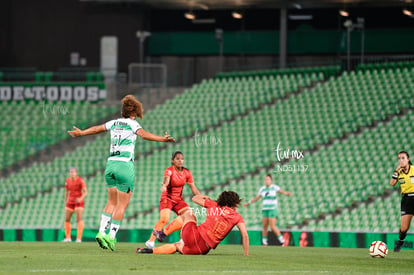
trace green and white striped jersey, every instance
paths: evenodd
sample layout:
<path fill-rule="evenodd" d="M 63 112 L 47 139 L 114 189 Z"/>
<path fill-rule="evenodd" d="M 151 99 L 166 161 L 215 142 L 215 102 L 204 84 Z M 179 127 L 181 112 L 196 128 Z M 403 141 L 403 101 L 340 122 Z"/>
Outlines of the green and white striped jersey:
<path fill-rule="evenodd" d="M 134 153 L 136 137 L 136 131 L 141 128 L 142 128 L 138 122 L 129 118 L 119 118 L 119 119 L 108 121 L 105 125 L 106 130 L 110 132 L 111 136 L 110 155 L 108 160 L 112 160 L 123 161 L 127 162 L 134 159 Z"/>
<path fill-rule="evenodd" d="M 269 187 L 263 186 L 259 189 L 258 195 L 259 195 L 263 198 L 262 205 L 262 210 L 269 210 L 276 209 L 277 207 L 277 199 L 276 197 L 278 192 L 281 188 L 275 184 L 271 184 Z"/>

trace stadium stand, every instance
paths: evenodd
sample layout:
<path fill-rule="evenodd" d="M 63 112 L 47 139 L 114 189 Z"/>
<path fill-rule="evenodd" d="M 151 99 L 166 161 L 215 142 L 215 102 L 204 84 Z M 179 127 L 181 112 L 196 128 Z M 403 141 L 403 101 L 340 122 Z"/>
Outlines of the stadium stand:
<path fill-rule="evenodd" d="M 279 69 L 263 70 L 253 71 L 231 72 L 224 72 L 218 73 L 215 77 L 219 79 L 245 77 L 265 77 L 283 75 L 311 74 L 318 74 L 318 75 L 322 74 L 324 78 L 329 78 L 333 76 L 337 76 L 341 72 L 341 68 L 340 64 L 335 66 L 313 67 L 297 68 Z"/>
<path fill-rule="evenodd" d="M 356 67 L 356 71 L 368 71 L 366 70 L 373 71 L 373 70 L 394 69 L 392 70 L 401 69 L 399 70 L 408 69 L 414 67 L 414 61 L 410 60 L 405 60 L 403 61 L 399 61 L 383 63 L 377 62 L 379 63 L 374 63 L 360 64 Z"/>
<path fill-rule="evenodd" d="M 200 102 L 196 106 L 197 99 L 205 94 L 215 92 L 216 96 L 222 95 L 221 100 L 217 100 L 213 95 L 208 96 L 204 102 L 209 102 L 211 109 L 200 115 L 196 125 L 189 126 L 201 131 L 215 123 L 235 115 L 243 113 L 257 106 L 258 102 L 262 104 L 296 91 L 301 87 L 310 85 L 319 79 L 316 73 L 306 75 L 270 77 L 269 81 L 262 81 L 250 79 L 241 79 L 239 84 L 220 86 L 228 81 L 204 81 L 200 87 L 196 86 L 182 96 L 178 96 L 161 107 L 147 113 L 145 120 L 146 125 L 159 125 L 161 120 L 164 125 L 159 127 L 162 133 L 172 123 L 172 128 L 178 129 L 178 134 L 191 135 L 193 131 L 185 132 L 179 132 L 182 122 L 177 119 L 175 124 L 170 120 L 171 112 L 177 113 L 186 109 L 185 117 L 191 117 L 191 113 L 195 114 L 200 107 Z M 60 186 L 66 175 L 67 167 L 74 166 L 79 167 L 79 173 L 91 175 L 105 167 L 99 160 L 106 160 L 106 151 L 101 149 L 107 147 L 107 137 L 102 136 L 73 152 L 65 154 L 64 158 L 59 158 L 51 163 L 35 165 L 5 180 L 17 184 L 22 191 L 14 195 L 4 195 L 0 201 L 0 205 L 7 203 L 18 202 L 21 198 L 34 196 L 40 192 L 48 192 L 54 188 Z M 204 118 L 214 117 L 214 108 L 224 108 L 217 103 L 226 102 L 230 105 L 237 92 L 229 94 L 223 92 L 232 88 L 238 92 L 238 98 L 243 105 L 241 110 L 234 108 L 225 108 L 230 110 L 230 116 L 222 116 L 213 121 Z M 137 146 L 140 152 L 147 153 L 154 149 L 159 144 L 142 142 Z M 25 183 L 29 175 L 34 175 L 37 187 Z M 143 209 L 151 209 L 148 200 L 143 200 Z M 269 91 L 268 97 L 260 96 L 265 87 Z M 168 155 L 163 158 L 165 165 L 168 165 Z M 253 87 L 256 92 L 252 95 L 248 91 Z M 97 197 L 106 196 L 97 191 Z M 179 108 L 184 105 L 192 108 Z M 96 167 L 89 163 L 98 163 Z M 244 88 L 251 85 L 250 89 Z M 157 163 L 161 163 L 160 157 Z M 147 169 L 148 177 L 150 169 Z M 45 171 L 55 171 L 50 173 Z"/>
<path fill-rule="evenodd" d="M 413 115 L 411 110 L 405 113 L 407 108 L 412 108 L 414 69 L 406 67 L 385 68 L 345 73 L 336 78 L 332 77 L 294 94 L 297 89 L 326 78 L 314 72 L 308 78 L 300 74 L 273 77 L 277 82 L 268 82 L 272 77 L 234 76 L 206 81 L 148 113 L 144 121 L 144 128 L 156 132 L 173 129 L 173 135 L 186 137 L 179 144 L 155 151 L 156 143 L 140 142 L 137 147 L 139 154 L 136 166 L 136 192 L 126 215 L 125 228 L 151 228 L 158 218 L 159 183 L 162 179 L 164 169 L 169 166 L 170 153 L 177 148 L 184 152 L 187 166 L 192 171 L 198 188 L 214 197 L 224 188 L 236 190 L 245 198 L 252 198 L 262 184 L 265 173 L 274 173 L 275 182 L 285 189 L 295 193 L 295 197 L 281 197 L 279 226 L 284 229 L 288 226 L 319 230 L 347 229 L 352 220 L 344 217 L 350 212 L 360 213 L 361 221 L 358 228 L 352 223 L 353 230 L 362 230 L 368 227 L 361 214 L 373 205 L 388 202 L 398 208 L 394 193 L 388 198 L 387 186 L 389 178 L 389 172 L 395 161 L 395 152 L 401 150 L 400 144 L 412 145 L 405 135 L 398 135 L 397 129 L 405 126 L 410 133 Z M 97 174 L 86 179 L 90 193 L 84 215 L 86 227 L 97 228 L 97 218 L 103 206 L 105 194 L 102 172 L 106 155 L 107 137 L 98 137 L 95 141 L 49 164 L 36 165 L 6 180 L 14 184 L 26 181 L 32 175 L 37 175 L 38 189 L 33 191 L 34 199 L 26 199 L 24 184 L 19 187 L 20 193 L 9 194 L 5 189 L 0 198 L 0 205 L 6 206 L 1 211 L 0 224 L 4 224 L 5 218 L 21 212 L 30 205 L 34 210 L 46 206 L 57 209 L 63 209 L 63 199 L 56 200 L 51 197 L 63 198 L 62 182 L 66 175 L 67 165 L 80 167 L 79 174 Z M 306 154 L 303 160 L 278 162 L 275 150 L 279 142 L 283 148 L 303 150 Z M 250 228 L 260 227 L 260 204 L 241 210 Z M 309 164 L 307 173 L 275 174 L 275 165 Z M 49 227 L 62 227 L 62 213 L 49 213 Z M 229 108 L 228 113 L 220 113 L 217 109 L 232 103 L 237 95 L 239 108 Z M 259 92 L 274 86 L 278 92 L 271 95 L 279 100 L 274 100 Z M 26 226 L 33 221 L 18 221 L 12 225 L 8 219 L 9 226 Z M 55 179 L 47 175 L 47 171 L 60 171 Z M 250 90 L 256 91 L 257 98 L 247 95 Z M 18 204 L 4 204 L 12 201 L 23 201 Z M 200 107 L 209 105 L 211 109 L 204 110 Z M 246 93 L 231 93 L 232 89 Z M 386 229 L 394 231 L 394 224 Z M 396 143 L 396 137 L 404 139 Z M 96 167 L 88 166 L 92 161 Z M 186 187 L 185 195 L 190 194 Z"/>
<path fill-rule="evenodd" d="M 13 102 L 0 102 L 0 115 L 2 119 L 0 122 L 1 131 L 0 148 L 0 169 L 7 167 L 30 156 L 47 147 L 65 139 L 69 138 L 66 132 L 72 125 L 76 125 L 82 128 L 109 116 L 119 109 L 104 105 L 85 102 L 83 103 L 62 103 L 40 102 L 31 101 L 25 102 L 11 101 Z M 6 138 L 11 135 L 20 137 L 17 139 Z"/>
<path fill-rule="evenodd" d="M 0 68 L 0 81 L 9 82 L 34 82 L 39 83 L 43 82 L 60 81 L 77 81 L 98 82 L 102 82 L 104 79 L 103 73 L 96 68 L 80 67 L 67 67 L 61 68 L 55 72 L 45 71 L 39 71 L 34 67 L 25 67 L 23 68 Z"/>

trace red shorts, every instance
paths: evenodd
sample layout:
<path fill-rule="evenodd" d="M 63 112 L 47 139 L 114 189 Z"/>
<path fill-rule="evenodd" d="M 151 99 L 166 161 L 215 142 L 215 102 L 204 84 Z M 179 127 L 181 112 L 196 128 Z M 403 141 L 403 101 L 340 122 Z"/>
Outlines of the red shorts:
<path fill-rule="evenodd" d="M 66 204 L 66 208 L 72 211 L 73 211 L 77 208 L 84 208 L 84 201 L 83 201 L 79 203 L 73 202 L 69 202 L 69 200 Z"/>
<path fill-rule="evenodd" d="M 210 249 L 210 248 L 201 236 L 198 230 L 197 225 L 195 222 L 191 221 L 191 222 L 186 223 L 182 229 L 181 234 L 182 239 L 184 243 L 183 249 L 182 250 L 183 254 L 190 255 L 204 255 L 208 253 Z"/>
<path fill-rule="evenodd" d="M 183 200 L 182 199 L 178 200 L 173 200 L 167 197 L 161 197 L 160 204 L 160 210 L 167 209 L 173 210 L 178 216 L 179 214 L 179 212 L 183 209 L 190 206 Z"/>

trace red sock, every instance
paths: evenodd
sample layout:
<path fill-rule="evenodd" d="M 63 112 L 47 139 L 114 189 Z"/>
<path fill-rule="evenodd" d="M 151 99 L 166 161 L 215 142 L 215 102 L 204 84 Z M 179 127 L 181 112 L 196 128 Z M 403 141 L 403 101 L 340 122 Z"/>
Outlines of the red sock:
<path fill-rule="evenodd" d="M 77 227 L 77 240 L 80 240 L 81 242 L 83 233 L 84 225 L 83 221 L 79 221 L 81 222 L 78 222 Z"/>
<path fill-rule="evenodd" d="M 180 216 L 179 216 L 173 220 L 164 230 L 164 233 L 167 235 L 169 235 L 174 232 L 181 229 L 183 225 L 183 218 Z"/>
<path fill-rule="evenodd" d="M 65 238 L 67 239 L 71 239 L 71 226 L 70 222 L 66 222 L 64 223 L 65 233 Z"/>
<path fill-rule="evenodd" d="M 176 252 L 176 246 L 173 244 L 166 244 L 159 247 L 153 249 L 153 254 L 172 254 Z"/>
<path fill-rule="evenodd" d="M 168 223 L 169 217 L 169 213 L 167 214 L 161 211 L 161 216 L 159 220 L 154 227 L 154 230 L 158 231 L 162 230 L 164 226 Z M 151 234 L 149 241 L 154 242 L 156 238 L 157 237 L 153 234 Z"/>

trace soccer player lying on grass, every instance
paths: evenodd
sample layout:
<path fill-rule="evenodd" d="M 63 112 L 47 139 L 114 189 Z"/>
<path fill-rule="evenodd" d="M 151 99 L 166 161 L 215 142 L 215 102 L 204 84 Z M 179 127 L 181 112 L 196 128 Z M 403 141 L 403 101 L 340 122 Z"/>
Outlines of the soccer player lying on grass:
<path fill-rule="evenodd" d="M 156 248 L 137 248 L 136 253 L 171 254 L 177 252 L 188 255 L 206 255 L 211 249 L 215 249 L 218 245 L 229 233 L 236 224 L 242 236 L 243 249 L 245 256 L 249 256 L 249 239 L 244 221 L 242 217 L 236 210 L 241 201 L 237 193 L 232 191 L 223 191 L 220 195 L 217 201 L 210 200 L 209 196 L 201 195 L 197 195 L 192 198 L 193 202 L 207 209 L 201 213 L 207 214 L 205 222 L 198 226 L 196 218 L 192 210 L 188 210 L 183 215 L 184 222 L 181 233 L 181 240 L 173 244 L 166 244 Z"/>

